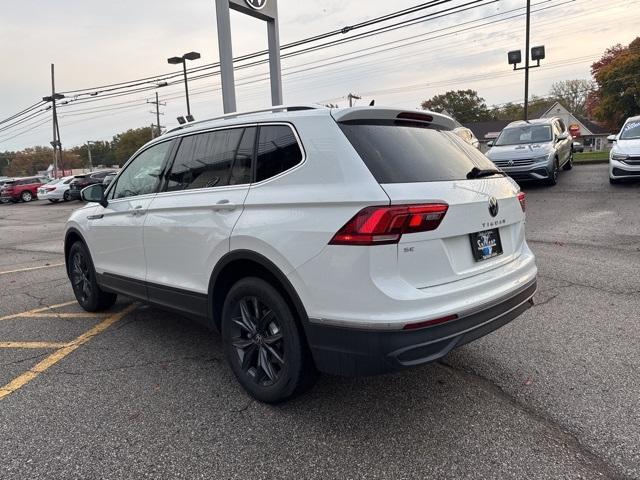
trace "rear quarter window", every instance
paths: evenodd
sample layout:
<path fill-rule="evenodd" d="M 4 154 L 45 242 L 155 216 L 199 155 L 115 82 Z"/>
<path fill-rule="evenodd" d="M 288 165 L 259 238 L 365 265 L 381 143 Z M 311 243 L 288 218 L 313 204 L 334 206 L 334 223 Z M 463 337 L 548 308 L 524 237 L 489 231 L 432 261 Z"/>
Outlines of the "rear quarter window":
<path fill-rule="evenodd" d="M 256 170 L 256 177 L 255 181 L 258 182 L 271 178 L 292 168 L 301 163 L 303 159 L 303 154 L 292 127 L 288 125 L 266 125 L 260 127 L 257 153 Z"/>
<path fill-rule="evenodd" d="M 467 174 L 475 167 L 482 169 L 496 169 L 495 165 L 476 149 L 467 143 L 452 131 L 410 122 L 386 121 L 364 122 L 341 122 L 339 126 L 375 178 L 380 183 L 410 183 L 459 180 L 467 179 Z"/>

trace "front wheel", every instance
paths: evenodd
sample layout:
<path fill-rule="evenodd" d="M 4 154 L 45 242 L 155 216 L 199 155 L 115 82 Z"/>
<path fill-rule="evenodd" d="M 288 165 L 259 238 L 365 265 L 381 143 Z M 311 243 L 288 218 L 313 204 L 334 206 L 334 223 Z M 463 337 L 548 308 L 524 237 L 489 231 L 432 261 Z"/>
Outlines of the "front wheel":
<path fill-rule="evenodd" d="M 571 151 L 571 153 L 569 159 L 563 166 L 563 170 L 568 171 L 572 169 L 573 167 L 574 155 L 574 151 Z"/>
<path fill-rule="evenodd" d="M 553 186 L 557 184 L 559 173 L 559 163 L 557 157 L 554 161 L 552 170 L 549 172 L 549 176 L 546 182 L 547 184 L 548 185 Z"/>
<path fill-rule="evenodd" d="M 277 403 L 296 395 L 312 385 L 316 372 L 300 328 L 282 295 L 272 286 L 262 279 L 250 277 L 239 281 L 231 288 L 225 300 L 222 317 L 222 335 L 226 357 L 241 386 L 254 398 L 265 403 Z"/>
<path fill-rule="evenodd" d="M 22 191 L 21 197 L 20 197 L 23 202 L 30 202 L 33 198 L 33 196 L 31 192 L 29 191 L 24 191 L 23 193 Z"/>
<path fill-rule="evenodd" d="M 100 311 L 111 307 L 115 302 L 117 298 L 116 294 L 105 292 L 101 290 L 97 283 L 95 271 L 92 261 L 87 248 L 82 242 L 78 241 L 71 246 L 67 260 L 67 264 L 74 294 L 78 302 L 83 309 L 90 312 Z"/>

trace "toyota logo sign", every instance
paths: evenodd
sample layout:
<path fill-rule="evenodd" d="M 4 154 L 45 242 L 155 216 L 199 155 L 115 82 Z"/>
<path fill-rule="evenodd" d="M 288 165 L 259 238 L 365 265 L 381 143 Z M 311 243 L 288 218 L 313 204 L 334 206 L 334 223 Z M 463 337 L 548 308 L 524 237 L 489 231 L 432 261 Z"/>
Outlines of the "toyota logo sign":
<path fill-rule="evenodd" d="M 264 8 L 266 6 L 267 0 L 246 0 L 246 3 L 252 8 L 256 10 L 260 10 Z"/>

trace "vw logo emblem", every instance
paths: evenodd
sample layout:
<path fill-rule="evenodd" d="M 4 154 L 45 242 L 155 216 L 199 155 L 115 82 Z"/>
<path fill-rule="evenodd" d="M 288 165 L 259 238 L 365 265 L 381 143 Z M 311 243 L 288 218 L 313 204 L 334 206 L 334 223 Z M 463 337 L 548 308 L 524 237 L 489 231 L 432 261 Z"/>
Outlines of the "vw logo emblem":
<path fill-rule="evenodd" d="M 508 162 L 508 166 L 512 166 L 514 165 L 514 161 L 513 160 L 509 160 Z"/>
<path fill-rule="evenodd" d="M 256 10 L 260 10 L 264 8 L 266 6 L 267 0 L 246 0 L 246 3 L 252 8 Z"/>
<path fill-rule="evenodd" d="M 491 197 L 489 201 L 489 211 L 492 217 L 496 217 L 498 215 L 499 209 L 498 201 L 495 197 Z"/>

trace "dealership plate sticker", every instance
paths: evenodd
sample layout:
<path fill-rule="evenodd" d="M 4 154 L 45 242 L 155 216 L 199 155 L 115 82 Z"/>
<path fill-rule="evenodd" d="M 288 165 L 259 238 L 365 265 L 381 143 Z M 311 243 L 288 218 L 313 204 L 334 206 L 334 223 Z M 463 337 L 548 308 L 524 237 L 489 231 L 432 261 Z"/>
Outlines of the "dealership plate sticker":
<path fill-rule="evenodd" d="M 471 245 L 473 254 L 476 261 L 482 261 L 501 255 L 503 251 L 500 238 L 499 229 L 492 229 L 470 234 Z"/>

